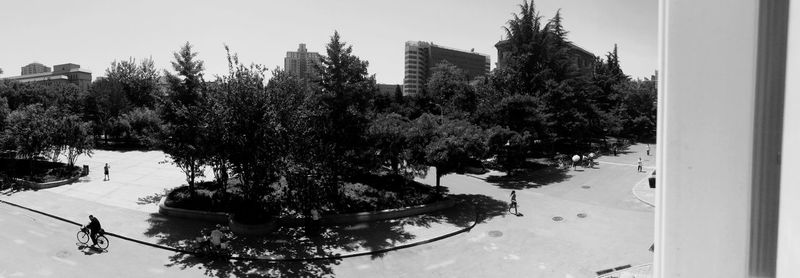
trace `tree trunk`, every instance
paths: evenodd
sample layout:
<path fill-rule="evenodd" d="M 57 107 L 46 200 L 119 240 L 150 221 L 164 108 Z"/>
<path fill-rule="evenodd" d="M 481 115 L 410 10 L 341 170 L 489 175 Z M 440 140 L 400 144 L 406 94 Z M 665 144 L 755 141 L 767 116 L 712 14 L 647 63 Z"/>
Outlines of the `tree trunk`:
<path fill-rule="evenodd" d="M 435 189 L 437 196 L 441 196 L 440 185 L 440 179 L 441 177 L 439 167 L 436 167 L 436 185 Z"/>

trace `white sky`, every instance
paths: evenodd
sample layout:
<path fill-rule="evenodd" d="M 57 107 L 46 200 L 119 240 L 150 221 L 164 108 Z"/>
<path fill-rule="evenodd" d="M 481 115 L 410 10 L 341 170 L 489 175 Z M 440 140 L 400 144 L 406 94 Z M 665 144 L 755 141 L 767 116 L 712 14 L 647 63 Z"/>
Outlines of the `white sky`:
<path fill-rule="evenodd" d="M 523 0 L 413 0 L 398 1 L 354 0 L 320 1 L 210 1 L 202 0 L 152 1 L 101 1 L 80 0 L 62 1 L 17 0 L 0 6 L 0 66 L 4 71 L 3 77 L 20 75 L 20 67 L 34 61 L 50 66 L 63 63 L 75 63 L 92 71 L 94 77 L 102 76 L 113 60 L 152 57 L 159 68 L 171 70 L 172 55 L 186 40 L 194 45 L 200 59 L 205 61 L 206 75 L 225 74 L 227 66 L 223 44 L 227 44 L 247 64 L 254 62 L 273 68 L 282 66 L 286 51 L 296 51 L 299 43 L 306 43 L 308 50 L 325 54 L 324 47 L 335 30 L 339 31 L 344 41 L 353 46 L 355 55 L 370 62 L 369 72 L 376 75 L 379 83 L 400 84 L 403 78 L 404 42 L 412 40 L 430 41 L 443 46 L 480 52 L 491 56 L 493 69 L 498 55 L 493 45 L 505 34 L 502 29 Z M 648 77 L 655 72 L 657 64 L 657 0 L 537 0 L 536 7 L 545 19 L 550 19 L 560 7 L 569 40 L 601 57 L 618 43 L 620 62 L 625 73 L 634 77 Z"/>

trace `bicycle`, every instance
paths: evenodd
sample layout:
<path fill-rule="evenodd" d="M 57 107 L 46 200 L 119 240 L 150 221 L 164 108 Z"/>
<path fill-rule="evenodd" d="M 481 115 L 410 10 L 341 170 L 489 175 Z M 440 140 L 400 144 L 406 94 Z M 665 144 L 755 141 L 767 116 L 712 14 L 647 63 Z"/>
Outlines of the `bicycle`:
<path fill-rule="evenodd" d="M 100 249 L 105 250 L 108 248 L 109 244 L 108 238 L 104 236 L 104 231 L 101 229 L 98 233 L 97 237 L 96 238 L 97 245 Z M 87 244 L 90 240 L 90 233 L 86 227 L 83 227 L 78 231 L 77 236 L 78 241 L 82 244 Z"/>

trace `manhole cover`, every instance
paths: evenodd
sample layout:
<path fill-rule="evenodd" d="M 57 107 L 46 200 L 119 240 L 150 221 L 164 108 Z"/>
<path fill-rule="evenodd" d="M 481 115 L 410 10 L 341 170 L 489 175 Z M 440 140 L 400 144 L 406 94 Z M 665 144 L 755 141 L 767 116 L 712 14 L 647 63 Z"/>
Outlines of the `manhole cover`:
<path fill-rule="evenodd" d="M 489 236 L 494 237 L 500 237 L 504 234 L 500 231 L 490 231 L 489 233 L 488 231 Z"/>
<path fill-rule="evenodd" d="M 563 219 L 563 218 L 559 216 L 556 216 L 551 219 L 554 221 L 562 221 Z"/>
<path fill-rule="evenodd" d="M 591 187 L 592 186 L 585 185 L 581 187 L 584 189 L 590 189 Z"/>
<path fill-rule="evenodd" d="M 588 217 L 587 216 L 587 214 L 585 213 L 579 213 L 578 212 L 577 217 L 582 218 Z"/>

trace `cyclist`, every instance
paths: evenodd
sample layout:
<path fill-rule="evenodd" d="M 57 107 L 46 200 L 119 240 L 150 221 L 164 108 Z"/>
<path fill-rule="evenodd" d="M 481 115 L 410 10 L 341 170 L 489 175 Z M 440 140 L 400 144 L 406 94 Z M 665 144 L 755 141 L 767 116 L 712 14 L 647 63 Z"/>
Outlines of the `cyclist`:
<path fill-rule="evenodd" d="M 90 237 L 93 243 L 92 247 L 97 245 L 97 237 L 102 229 L 101 230 L 101 225 L 97 218 L 96 219 L 93 215 L 89 215 L 90 222 L 84 227 L 90 229 Z"/>

